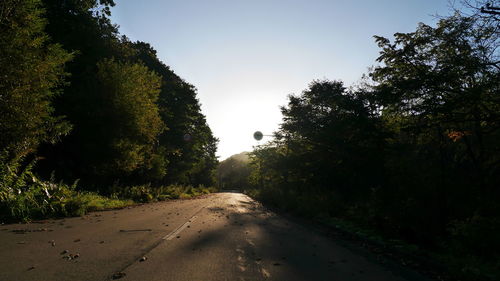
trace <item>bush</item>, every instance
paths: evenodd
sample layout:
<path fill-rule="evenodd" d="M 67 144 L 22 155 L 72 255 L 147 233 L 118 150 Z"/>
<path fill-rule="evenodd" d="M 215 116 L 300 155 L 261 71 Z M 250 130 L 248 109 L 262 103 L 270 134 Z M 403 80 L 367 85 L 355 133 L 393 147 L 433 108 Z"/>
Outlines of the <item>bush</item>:
<path fill-rule="evenodd" d="M 5 161 L 5 158 L 0 158 L 0 208 L 1 212 L 0 219 L 5 220 L 21 220 L 26 221 L 35 218 L 45 217 L 45 216 L 64 213 L 62 203 L 66 198 L 70 198 L 73 194 L 77 182 L 70 186 L 61 183 L 57 184 L 50 182 L 39 180 L 32 172 L 35 161 L 32 162 L 23 169 L 21 169 L 22 158 L 10 161 Z"/>
<path fill-rule="evenodd" d="M 118 187 L 116 186 L 112 188 L 114 198 L 131 199 L 137 202 L 145 203 L 153 201 L 161 201 L 171 199 L 185 199 L 209 193 L 216 192 L 216 188 L 212 187 L 205 187 L 202 185 L 196 187 L 180 185 L 174 185 L 154 187 L 149 184 L 143 185 L 124 187 Z"/>
<path fill-rule="evenodd" d="M 67 185 L 61 182 L 55 184 L 53 178 L 49 181 L 40 180 L 32 171 L 35 161 L 31 162 L 23 169 L 21 169 L 22 159 L 10 161 L 5 161 L 5 158 L 0 158 L 0 220 L 5 221 L 27 221 L 49 217 L 66 216 L 80 216 L 85 214 L 90 211 L 124 207 L 134 203 L 129 200 L 123 200 L 111 199 L 92 193 L 75 191 L 78 180 L 72 185 Z"/>
<path fill-rule="evenodd" d="M 80 216 L 92 211 L 120 208 L 131 205 L 135 202 L 145 203 L 158 200 L 177 199 L 185 199 L 217 191 L 212 187 L 207 188 L 202 185 L 197 187 L 177 185 L 154 187 L 148 184 L 128 187 L 111 187 L 114 192 L 110 198 L 90 192 L 82 192 L 76 191 L 77 181 L 72 185 L 54 182 L 54 177 L 49 181 L 40 180 L 32 171 L 36 161 L 30 163 L 22 168 L 23 159 L 8 161 L 0 154 L 0 221 L 27 221 L 49 217 L 72 216 Z"/>
<path fill-rule="evenodd" d="M 474 254 L 489 260 L 493 258 L 498 258 L 498 253 L 500 253 L 500 240 L 498 239 L 500 236 L 500 218 L 489 218 L 477 215 L 465 220 L 457 221 L 453 222 L 450 229 L 453 237 L 454 250 L 460 254 Z"/>

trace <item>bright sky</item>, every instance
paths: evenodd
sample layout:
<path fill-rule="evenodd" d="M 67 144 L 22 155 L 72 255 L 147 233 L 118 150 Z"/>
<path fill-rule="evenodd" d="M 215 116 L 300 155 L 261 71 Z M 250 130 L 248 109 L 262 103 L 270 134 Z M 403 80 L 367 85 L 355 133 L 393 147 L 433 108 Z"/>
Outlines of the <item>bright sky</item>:
<path fill-rule="evenodd" d="M 185 80 L 197 87 L 202 109 L 215 136 L 220 139 L 218 154 L 221 160 L 239 152 L 252 150 L 252 146 L 258 143 L 251 137 L 257 129 L 268 135 L 275 131 L 281 121 L 280 106 L 287 104 L 287 95 L 301 93 L 313 79 L 343 80 L 347 86 L 357 82 L 370 65 L 374 65 L 379 52 L 372 35 L 390 36 L 396 32 L 410 32 L 415 30 L 418 22 L 434 24 L 436 14 L 444 15 L 449 14 L 449 0 L 220 0 L 116 0 L 117 6 L 112 9 L 112 21 L 120 26 L 120 32 L 131 39 L 149 42 L 158 52 L 158 57 Z"/>

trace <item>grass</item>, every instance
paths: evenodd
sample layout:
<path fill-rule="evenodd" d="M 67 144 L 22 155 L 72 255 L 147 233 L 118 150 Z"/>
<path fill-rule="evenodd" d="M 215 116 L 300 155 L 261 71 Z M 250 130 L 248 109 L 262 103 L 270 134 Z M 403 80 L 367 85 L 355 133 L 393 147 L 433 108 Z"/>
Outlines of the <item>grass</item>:
<path fill-rule="evenodd" d="M 154 187 L 148 184 L 143 185 L 124 187 L 114 187 L 112 198 L 130 199 L 134 201 L 143 203 L 155 201 L 162 201 L 172 199 L 187 199 L 206 194 L 212 193 L 217 191 L 217 189 L 213 187 L 206 187 L 201 185 L 197 187 L 186 185 L 173 185 Z"/>
<path fill-rule="evenodd" d="M 33 220 L 54 217 L 81 216 L 92 211 L 123 208 L 138 203 L 142 203 L 172 199 L 187 199 L 217 191 L 216 188 L 200 186 L 196 187 L 176 185 L 153 187 L 149 185 L 144 185 L 124 187 L 112 187 L 112 194 L 108 197 L 95 193 L 76 190 L 78 181 L 71 185 L 60 182 L 56 183 L 53 178 L 48 181 L 40 180 L 32 171 L 35 161 L 21 169 L 22 159 L 8 162 L 0 157 L 0 222 L 16 222 L 20 221 L 27 222 Z"/>
<path fill-rule="evenodd" d="M 80 192 L 75 194 L 64 203 L 64 210 L 66 211 L 65 216 L 80 216 L 84 215 L 89 212 L 96 211 L 106 210 L 111 209 L 118 209 L 126 207 L 135 204 L 134 200 L 121 199 L 114 199 L 102 196 L 94 193 L 86 192 Z"/>

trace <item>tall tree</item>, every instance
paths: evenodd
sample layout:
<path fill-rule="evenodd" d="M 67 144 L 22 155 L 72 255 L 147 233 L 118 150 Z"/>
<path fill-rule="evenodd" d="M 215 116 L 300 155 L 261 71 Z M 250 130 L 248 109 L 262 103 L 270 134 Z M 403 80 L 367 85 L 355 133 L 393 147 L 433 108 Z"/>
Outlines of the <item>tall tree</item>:
<path fill-rule="evenodd" d="M 288 106 L 282 108 L 283 121 L 277 134 L 278 140 L 282 141 L 285 148 L 285 154 L 297 159 L 287 169 L 294 169 L 293 174 L 303 174 L 309 183 L 319 188 L 334 189 L 346 196 L 354 196 L 360 188 L 373 187 L 380 184 L 380 171 L 378 170 L 383 142 L 377 127 L 377 116 L 367 108 L 363 93 L 348 91 L 340 81 L 315 81 L 299 96 L 290 96 Z"/>
<path fill-rule="evenodd" d="M 143 65 L 128 63 L 120 63 L 109 59 L 98 63 L 96 98 L 99 101 L 93 109 L 93 113 L 89 114 L 88 127 L 83 127 L 79 133 L 82 138 L 88 139 L 81 148 L 83 153 L 97 154 L 100 160 L 95 167 L 97 172 L 107 176 L 114 175 L 127 175 L 139 169 L 150 169 L 154 163 L 153 158 L 158 149 L 157 139 L 160 133 L 165 129 L 165 125 L 161 120 L 156 103 L 160 89 L 160 77 Z"/>
<path fill-rule="evenodd" d="M 205 117 L 201 112 L 201 108 L 197 96 L 197 91 L 194 86 L 186 82 L 177 75 L 157 57 L 156 51 L 148 44 L 143 42 L 128 43 L 136 52 L 136 60 L 141 62 L 160 75 L 163 80 L 158 102 L 162 119 L 168 127 L 159 137 L 159 143 L 165 150 L 169 162 L 167 174 L 163 183 L 173 183 L 199 185 L 198 184 L 210 185 L 214 184 L 215 169 L 217 165 L 216 152 L 218 140 L 214 137 L 206 121 Z"/>
<path fill-rule="evenodd" d="M 441 188 L 447 184 L 443 181 L 449 178 L 449 167 L 472 167 L 472 170 L 466 169 L 462 174 L 470 175 L 469 179 L 460 181 L 479 186 L 478 191 L 491 198 L 495 183 L 488 176 L 499 172 L 500 166 L 500 148 L 498 140 L 500 132 L 500 101 L 499 40 L 498 26 L 486 24 L 477 16 L 465 17 L 457 15 L 440 20 L 436 28 L 421 23 L 415 32 L 395 34 L 394 44 L 384 37 L 375 37 L 382 50 L 378 61 L 382 63 L 371 74 L 372 78 L 379 83 L 375 89 L 385 118 L 391 121 L 395 128 L 406 136 L 408 141 L 415 147 L 420 147 L 423 155 L 430 146 L 440 153 L 436 160 L 436 167 L 440 172 L 439 181 Z"/>
<path fill-rule="evenodd" d="M 73 56 L 62 49 L 60 45 L 51 43 L 49 37 L 44 30 L 46 23 L 42 6 L 39 0 L 5 0 L 0 3 L 0 78 L 0 145 L 0 150 L 4 150 L 13 158 L 26 155 L 35 151 L 40 143 L 57 141 L 60 137 L 68 133 L 71 128 L 62 116 L 55 116 L 51 102 L 58 93 L 58 87 L 63 84 L 65 75 L 64 66 Z"/>

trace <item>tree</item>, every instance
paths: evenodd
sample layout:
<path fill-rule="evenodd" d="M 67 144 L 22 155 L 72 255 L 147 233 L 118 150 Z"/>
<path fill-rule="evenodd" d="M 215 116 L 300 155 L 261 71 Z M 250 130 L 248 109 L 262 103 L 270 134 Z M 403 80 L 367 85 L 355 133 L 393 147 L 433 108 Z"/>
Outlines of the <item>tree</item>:
<path fill-rule="evenodd" d="M 168 125 L 169 129 L 164 131 L 159 138 L 159 145 L 163 148 L 168 159 L 168 173 L 162 183 L 169 184 L 186 184 L 197 185 L 202 184 L 208 186 L 215 184 L 215 172 L 218 162 L 215 155 L 218 141 L 213 135 L 201 110 L 199 102 L 196 96 L 197 92 L 196 88 L 183 80 L 158 59 L 156 52 L 149 44 L 142 42 L 132 43 L 125 40 L 125 44 L 136 50 L 134 60 L 143 63 L 161 76 L 162 84 L 157 104 L 159 107 L 162 120 Z"/>
<path fill-rule="evenodd" d="M 286 168 L 292 170 L 291 174 L 298 174 L 308 178 L 307 182 L 318 188 L 329 189 L 334 189 L 345 196 L 350 196 L 359 193 L 359 188 L 374 187 L 380 185 L 379 159 L 382 159 L 381 152 L 383 145 L 377 126 L 377 116 L 368 109 L 363 93 L 348 91 L 340 81 L 325 81 L 315 81 L 299 96 L 290 96 L 288 106 L 282 108 L 283 121 L 277 134 L 277 139 L 283 143 L 285 154 L 290 159 L 297 158 Z"/>
<path fill-rule="evenodd" d="M 445 185 L 444 181 L 449 173 L 448 167 L 473 167 L 472 171 L 466 168 L 463 172 L 471 176 L 466 182 L 478 186 L 484 195 L 491 198 L 494 181 L 486 176 L 498 173 L 500 161 L 498 138 L 500 131 L 500 108 L 498 54 L 499 39 L 496 27 L 486 24 L 478 17 L 465 17 L 457 15 L 442 19 L 435 28 L 421 23 L 415 32 L 407 33 L 396 33 L 394 43 L 383 37 L 374 37 L 382 50 L 378 59 L 382 64 L 374 69 L 370 76 L 379 84 L 375 89 L 377 93 L 379 106 L 383 109 L 383 115 L 386 120 L 391 120 L 393 127 L 406 136 L 413 146 L 425 150 L 432 146 L 440 153 L 436 160 L 441 180 L 441 186 Z"/>
<path fill-rule="evenodd" d="M 160 117 L 158 107 L 156 103 L 160 89 L 160 77 L 143 65 L 137 64 L 116 62 L 112 60 L 104 60 L 97 65 L 98 69 L 97 75 L 98 83 L 97 99 L 101 101 L 98 108 L 93 108 L 94 113 L 87 116 L 91 120 L 91 126 L 84 128 L 82 134 L 96 138 L 94 143 L 84 148 L 92 155 L 101 155 L 102 161 L 98 167 L 104 173 L 109 175 L 122 173 L 126 175 L 141 168 L 150 169 L 153 164 L 153 155 L 157 152 L 159 135 L 166 127 Z M 93 151 L 96 144 L 102 144 L 97 147 L 99 153 Z"/>
<path fill-rule="evenodd" d="M 70 131 L 71 126 L 65 121 L 63 116 L 53 114 L 52 99 L 59 93 L 58 89 L 64 82 L 65 73 L 64 66 L 72 57 L 73 55 L 63 50 L 59 44 L 52 44 L 44 30 L 46 23 L 42 6 L 39 0 L 7 0 L 0 3 L 0 76 L 0 121 L 0 149 L 8 153 L 10 158 L 15 158 L 24 156 L 35 151 L 40 143 L 47 142 L 56 142 Z"/>

